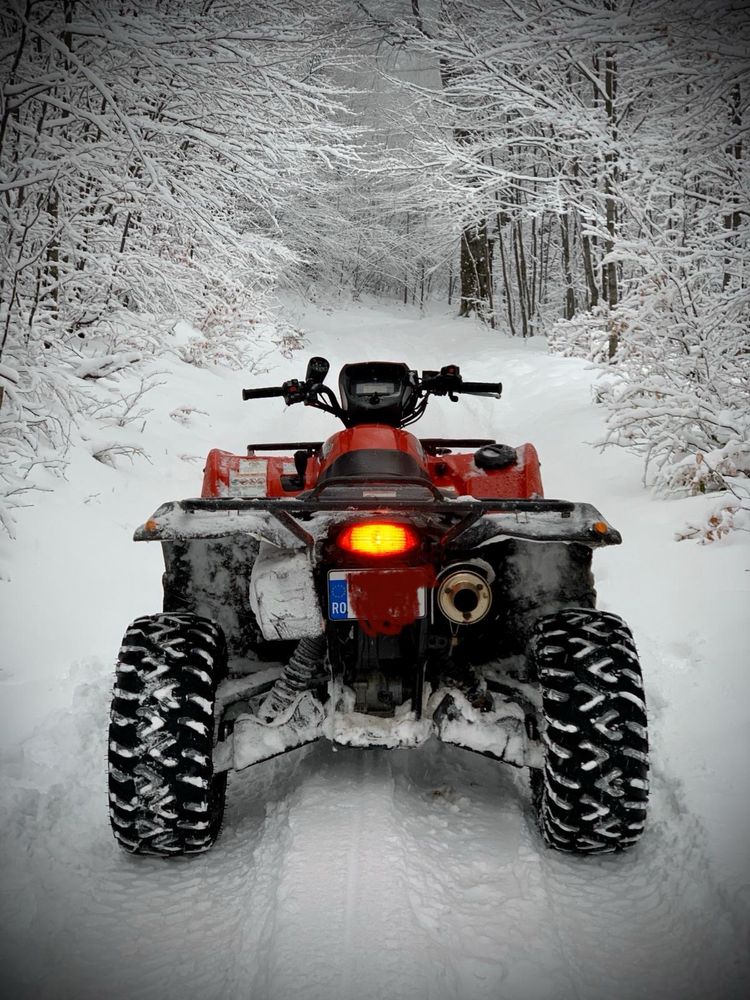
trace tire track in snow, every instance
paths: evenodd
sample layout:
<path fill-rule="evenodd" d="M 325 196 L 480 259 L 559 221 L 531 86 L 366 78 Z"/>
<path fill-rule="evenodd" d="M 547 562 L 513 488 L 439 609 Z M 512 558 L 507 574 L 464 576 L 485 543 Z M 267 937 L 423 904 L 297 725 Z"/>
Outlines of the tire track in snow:
<path fill-rule="evenodd" d="M 511 771 L 479 756 L 434 744 L 404 759 L 397 798 L 404 834 L 402 842 L 411 855 L 410 878 L 407 887 L 415 911 L 432 937 L 432 948 L 441 969 L 441 990 L 434 995 L 466 1000 L 542 1000 L 577 995 L 553 926 L 543 926 L 545 900 L 527 862 L 532 853 L 526 843 L 524 800 Z"/>
<path fill-rule="evenodd" d="M 364 810 L 355 809 L 351 841 L 347 846 L 347 870 L 343 935 L 341 952 L 343 960 L 338 995 L 343 999 L 352 995 L 352 962 L 350 958 L 354 941 L 354 922 L 356 918 L 356 904 L 360 880 L 359 875 L 361 860 L 361 847 L 364 817 Z M 364 773 L 372 775 L 372 762 L 361 755 L 358 761 L 360 775 Z"/>
<path fill-rule="evenodd" d="M 387 752 L 346 750 L 335 752 L 325 744 L 314 749 L 304 764 L 310 774 L 287 808 L 288 833 L 277 879 L 276 905 L 272 915 L 273 933 L 263 939 L 264 955 L 252 981 L 251 996 L 256 1000 L 304 996 L 308 1000 L 346 1000 L 388 997 L 395 1000 L 428 996 L 424 989 L 424 937 L 404 901 L 402 857 L 393 822 L 393 781 Z"/>

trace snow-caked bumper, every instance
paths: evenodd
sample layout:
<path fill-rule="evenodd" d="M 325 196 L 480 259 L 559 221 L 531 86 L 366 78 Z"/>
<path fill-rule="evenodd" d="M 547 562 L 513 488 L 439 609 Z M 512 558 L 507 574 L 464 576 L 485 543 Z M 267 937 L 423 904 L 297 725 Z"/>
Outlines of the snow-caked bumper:
<path fill-rule="evenodd" d="M 426 694 L 419 719 L 408 704 L 398 709 L 393 717 L 383 718 L 355 712 L 353 708 L 354 694 L 336 682 L 331 682 L 325 704 L 310 691 L 301 692 L 281 714 L 269 720 L 256 713 L 241 713 L 234 720 L 232 731 L 215 749 L 214 771 L 240 770 L 321 739 L 344 747 L 417 748 L 432 737 L 518 767 L 543 765 L 543 751 L 530 720 L 534 711 L 524 692 L 495 694 L 491 708 L 473 705 L 461 691 L 447 686 Z"/>

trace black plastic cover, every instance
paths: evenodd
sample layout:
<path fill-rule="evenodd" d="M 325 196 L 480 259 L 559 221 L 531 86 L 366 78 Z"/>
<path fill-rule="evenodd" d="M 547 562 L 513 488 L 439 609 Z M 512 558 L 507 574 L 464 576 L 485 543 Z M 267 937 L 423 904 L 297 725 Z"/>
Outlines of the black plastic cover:
<path fill-rule="evenodd" d="M 420 478 L 429 479 L 427 473 L 410 454 L 389 449 L 358 449 L 342 454 L 321 473 L 318 481 L 368 476 L 374 481 L 404 478 Z"/>
<path fill-rule="evenodd" d="M 483 446 L 476 451 L 474 455 L 474 462 L 478 468 L 486 470 L 495 470 L 516 464 L 517 460 L 517 454 L 515 448 L 507 445 L 495 443 Z"/>
<path fill-rule="evenodd" d="M 345 424 L 349 427 L 364 423 L 378 423 L 394 426 L 400 426 L 404 413 L 418 392 L 416 372 L 410 370 L 406 364 L 393 362 L 366 362 L 343 365 L 338 379 Z"/>

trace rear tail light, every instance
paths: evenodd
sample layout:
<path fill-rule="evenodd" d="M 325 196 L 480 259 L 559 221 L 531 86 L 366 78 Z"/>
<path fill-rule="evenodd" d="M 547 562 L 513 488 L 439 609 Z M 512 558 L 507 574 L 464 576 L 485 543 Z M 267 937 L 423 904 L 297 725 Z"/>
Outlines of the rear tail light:
<path fill-rule="evenodd" d="M 393 556 L 407 553 L 419 545 L 420 539 L 416 531 L 408 525 L 378 521 L 380 522 L 364 522 L 349 526 L 338 536 L 337 543 L 340 548 L 357 555 L 374 556 Z"/>

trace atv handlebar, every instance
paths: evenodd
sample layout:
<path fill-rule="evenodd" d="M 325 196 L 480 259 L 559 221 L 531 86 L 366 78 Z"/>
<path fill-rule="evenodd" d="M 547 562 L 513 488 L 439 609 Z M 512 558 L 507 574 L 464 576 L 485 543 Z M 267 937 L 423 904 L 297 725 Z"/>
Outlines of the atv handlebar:
<path fill-rule="evenodd" d="M 494 383 L 490 382 L 471 382 L 463 381 L 455 391 L 460 392 L 478 394 L 489 394 L 499 397 L 502 392 L 502 383 L 498 382 Z"/>
<path fill-rule="evenodd" d="M 404 382 L 404 391 L 410 390 L 411 395 L 404 407 L 403 413 L 396 426 L 403 427 L 418 420 L 424 412 L 430 396 L 446 396 L 455 403 L 459 394 L 473 394 L 500 398 L 502 391 L 502 382 L 474 382 L 464 381 L 457 365 L 452 364 L 442 367 L 439 371 L 427 370 L 423 371 L 420 378 L 417 371 L 409 371 L 409 380 Z M 242 390 L 242 400 L 281 397 L 288 406 L 300 402 L 329 413 L 342 420 L 346 426 L 353 426 L 355 421 L 351 419 L 330 388 L 323 383 L 329 365 L 323 358 L 313 358 L 308 365 L 307 377 L 302 381 L 295 379 L 286 380 L 281 386 Z"/>
<path fill-rule="evenodd" d="M 276 397 L 280 397 L 284 395 L 284 388 L 280 386 L 274 387 L 251 389 L 242 389 L 242 397 L 243 401 L 254 399 Z"/>
<path fill-rule="evenodd" d="M 470 382 L 463 379 L 460 373 L 460 369 L 455 365 L 444 366 L 440 371 L 423 371 L 420 387 L 423 393 L 437 395 L 447 395 L 455 400 L 455 394 L 461 393 L 490 395 L 499 398 L 502 392 L 502 383 L 480 382 Z"/>

